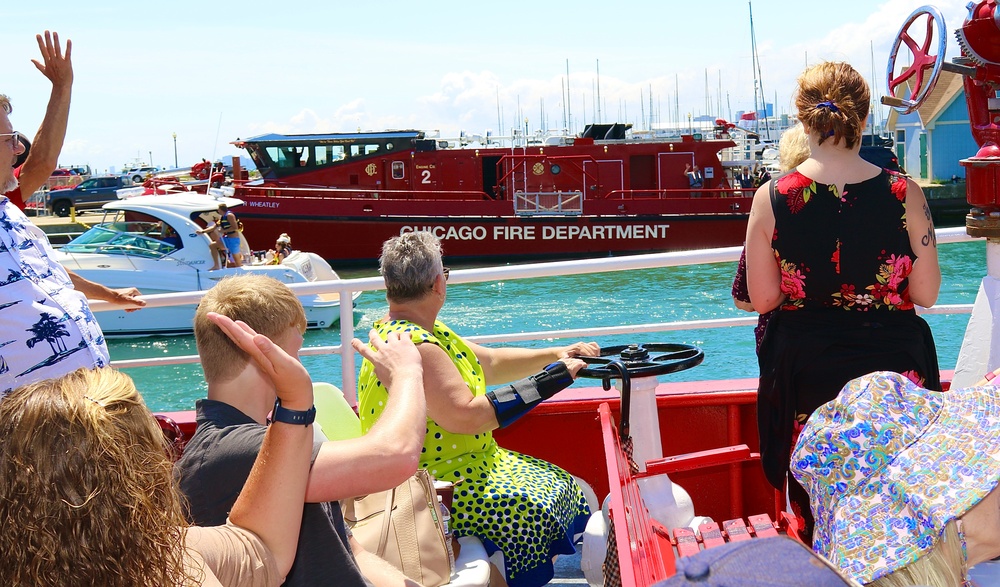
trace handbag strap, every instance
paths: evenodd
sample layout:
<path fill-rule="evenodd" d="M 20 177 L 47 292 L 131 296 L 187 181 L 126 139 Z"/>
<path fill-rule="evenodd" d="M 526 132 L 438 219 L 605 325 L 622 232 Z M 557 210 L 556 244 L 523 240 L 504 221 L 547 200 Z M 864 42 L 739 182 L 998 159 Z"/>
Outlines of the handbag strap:
<path fill-rule="evenodd" d="M 380 558 L 384 557 L 386 547 L 388 540 L 389 529 L 391 521 L 391 514 L 393 507 L 396 488 L 386 491 L 386 501 L 384 511 L 382 518 L 382 526 L 378 546 L 376 553 Z"/>

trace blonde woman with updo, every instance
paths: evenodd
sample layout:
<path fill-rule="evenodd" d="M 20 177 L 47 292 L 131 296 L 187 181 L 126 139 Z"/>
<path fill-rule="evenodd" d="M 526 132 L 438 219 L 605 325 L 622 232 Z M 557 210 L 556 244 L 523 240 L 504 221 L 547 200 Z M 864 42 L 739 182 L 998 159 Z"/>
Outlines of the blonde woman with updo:
<path fill-rule="evenodd" d="M 814 409 L 834 398 L 846 382 L 869 372 L 887 370 L 902 373 L 924 388 L 941 389 L 936 354 L 929 326 L 915 314 L 914 305 L 929 307 L 936 302 L 941 279 L 931 215 L 924 196 L 917 184 L 904 176 L 868 163 L 859 156 L 861 139 L 869 113 L 870 92 L 862 76 L 847 63 L 826 62 L 806 69 L 799 78 L 795 105 L 809 143 L 810 156 L 789 173 L 765 184 L 755 193 L 746 238 L 749 295 L 756 312 L 778 309 L 766 327 L 759 351 L 760 383 L 758 398 L 758 421 L 763 467 L 770 483 L 781 490 L 785 484 L 793 438 Z M 793 506 L 809 520 L 808 496 L 792 481 L 787 489 Z"/>

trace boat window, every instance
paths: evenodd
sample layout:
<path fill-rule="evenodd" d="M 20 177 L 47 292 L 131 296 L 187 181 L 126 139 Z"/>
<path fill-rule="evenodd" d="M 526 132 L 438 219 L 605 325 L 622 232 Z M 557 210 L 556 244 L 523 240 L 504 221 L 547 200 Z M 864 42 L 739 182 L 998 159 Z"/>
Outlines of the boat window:
<path fill-rule="evenodd" d="M 351 156 L 353 157 L 365 155 L 370 155 L 376 153 L 381 149 L 382 145 L 378 144 L 351 144 Z"/>
<path fill-rule="evenodd" d="M 391 169 L 392 179 L 399 180 L 404 179 L 404 161 L 393 161 L 391 164 Z"/>
<path fill-rule="evenodd" d="M 318 145 L 313 148 L 314 150 L 313 165 L 319 167 L 338 162 L 346 158 L 345 149 L 343 145 Z"/>
<path fill-rule="evenodd" d="M 300 147 L 290 147 L 268 146 L 265 149 L 269 157 L 274 163 L 275 167 L 280 168 L 294 168 L 299 166 L 304 148 Z"/>
<path fill-rule="evenodd" d="M 167 242 L 128 231 L 134 228 L 141 228 L 144 223 L 117 223 L 113 224 L 95 226 L 83 234 L 62 247 L 63 251 L 71 253 L 87 253 L 121 255 L 132 255 L 150 258 L 158 258 L 177 250 L 179 247 Z"/>

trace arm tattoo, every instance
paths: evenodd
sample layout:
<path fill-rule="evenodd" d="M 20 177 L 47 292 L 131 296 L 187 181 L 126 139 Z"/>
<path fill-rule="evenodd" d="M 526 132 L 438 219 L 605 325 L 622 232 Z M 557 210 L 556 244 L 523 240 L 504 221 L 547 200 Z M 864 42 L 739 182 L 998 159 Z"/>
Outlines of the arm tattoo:
<path fill-rule="evenodd" d="M 923 206 L 924 212 L 929 224 L 928 225 L 927 234 L 921 237 L 921 244 L 924 246 L 932 246 L 936 248 L 936 236 L 934 229 L 933 222 L 929 208 L 926 201 Z"/>

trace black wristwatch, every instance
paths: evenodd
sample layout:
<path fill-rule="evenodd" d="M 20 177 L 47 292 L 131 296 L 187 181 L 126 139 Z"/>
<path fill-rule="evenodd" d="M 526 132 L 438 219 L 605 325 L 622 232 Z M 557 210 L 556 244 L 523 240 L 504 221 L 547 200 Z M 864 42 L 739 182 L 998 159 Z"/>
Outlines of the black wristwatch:
<path fill-rule="evenodd" d="M 293 410 L 282 407 L 280 398 L 276 398 L 272 414 L 271 421 L 292 424 L 303 425 L 307 426 L 314 422 L 316 414 L 315 404 L 307 411 Z"/>

